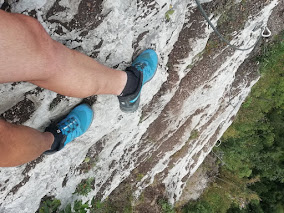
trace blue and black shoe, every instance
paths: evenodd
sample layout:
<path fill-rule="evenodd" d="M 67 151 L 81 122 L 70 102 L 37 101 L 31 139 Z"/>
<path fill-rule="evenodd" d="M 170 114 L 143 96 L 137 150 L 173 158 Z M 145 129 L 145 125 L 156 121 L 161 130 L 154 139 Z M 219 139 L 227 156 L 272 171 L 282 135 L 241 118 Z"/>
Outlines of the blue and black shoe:
<path fill-rule="evenodd" d="M 139 79 L 138 87 L 137 88 L 134 93 L 131 94 L 126 96 L 118 96 L 118 98 L 120 105 L 120 109 L 125 112 L 133 112 L 137 110 L 140 102 L 140 96 L 143 85 L 151 80 L 155 74 L 157 69 L 158 63 L 158 57 L 155 51 L 151 49 L 148 49 L 144 51 L 135 59 L 130 67 L 126 68 L 126 71 L 133 72 Z"/>
<path fill-rule="evenodd" d="M 80 104 L 71 111 L 64 119 L 57 123 L 53 123 L 49 126 L 46 128 L 45 132 L 51 132 L 54 136 L 54 142 L 52 145 L 51 149 L 43 153 L 45 154 L 51 154 L 55 152 L 60 150 L 70 142 L 83 134 L 87 131 L 91 124 L 93 119 L 93 111 L 91 107 L 87 104 Z"/>

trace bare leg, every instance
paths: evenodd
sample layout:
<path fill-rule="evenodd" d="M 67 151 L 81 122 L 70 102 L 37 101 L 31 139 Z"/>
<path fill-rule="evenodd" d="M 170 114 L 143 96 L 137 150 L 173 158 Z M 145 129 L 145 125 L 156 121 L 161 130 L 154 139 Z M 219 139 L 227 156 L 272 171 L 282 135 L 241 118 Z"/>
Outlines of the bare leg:
<path fill-rule="evenodd" d="M 125 72 L 112 69 L 102 65 L 90 58 L 78 52 L 71 50 L 51 39 L 37 20 L 21 14 L 10 14 L 0 10 L 0 83 L 20 81 L 27 81 L 42 87 L 64 95 L 75 97 L 85 97 L 96 94 L 112 94 L 119 95 L 122 91 L 127 81 L 127 77 Z M 49 149 L 54 139 L 52 133 L 42 133 L 29 127 L 13 125 L 1 120 L 0 121 L 0 167 L 16 166 L 30 161 L 36 158 L 43 152 Z"/>
<path fill-rule="evenodd" d="M 0 10 L 0 83 L 20 81 L 28 81 L 41 87 L 46 88 L 61 94 L 74 97 L 85 97 L 96 94 L 113 94 L 118 95 L 122 92 L 127 80 L 127 76 L 125 72 L 112 69 L 100 64 L 94 60 L 76 51 L 67 48 L 61 44 L 51 39 L 37 20 L 27 16 L 19 14 L 10 14 Z"/>
<path fill-rule="evenodd" d="M 46 133 L 42 133 L 34 129 L 20 125 L 8 124 L 10 123 L 0 120 L 0 167 L 7 167 L 20 165 L 35 159 L 41 155 L 42 153 L 50 148 L 53 142 L 54 138 L 52 134 L 47 132 Z"/>

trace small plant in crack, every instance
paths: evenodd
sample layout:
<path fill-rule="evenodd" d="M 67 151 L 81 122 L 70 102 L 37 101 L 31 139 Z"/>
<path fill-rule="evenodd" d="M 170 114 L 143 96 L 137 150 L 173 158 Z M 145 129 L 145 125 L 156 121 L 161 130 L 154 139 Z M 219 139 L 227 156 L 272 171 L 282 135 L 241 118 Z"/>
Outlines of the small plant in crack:
<path fill-rule="evenodd" d="M 168 23 L 171 19 L 170 16 L 174 14 L 173 13 L 176 11 L 174 10 L 172 5 L 170 5 L 170 9 L 166 12 L 165 17 Z"/>
<path fill-rule="evenodd" d="M 82 180 L 80 184 L 78 184 L 74 193 L 75 194 L 84 195 L 82 196 L 87 196 L 90 191 L 91 193 L 92 187 L 92 183 L 94 180 L 94 178 L 90 178 Z"/>

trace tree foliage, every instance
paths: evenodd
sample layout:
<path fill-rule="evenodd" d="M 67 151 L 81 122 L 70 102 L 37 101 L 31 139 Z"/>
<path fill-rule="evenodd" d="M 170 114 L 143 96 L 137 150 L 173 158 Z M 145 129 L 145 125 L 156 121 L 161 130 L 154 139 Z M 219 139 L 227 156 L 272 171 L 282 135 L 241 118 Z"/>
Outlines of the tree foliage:
<path fill-rule="evenodd" d="M 270 212 L 274 213 L 283 212 L 284 208 L 284 32 L 282 32 L 269 47 L 264 47 L 262 55 L 257 58 L 261 66 L 261 78 L 252 89 L 251 93 L 242 106 L 234 122 L 222 137 L 223 144 L 214 151 L 222 154 L 225 165 L 221 168 L 220 175 L 212 185 L 203 195 L 199 201 L 188 204 L 184 209 L 184 212 L 197 212 L 195 213 L 218 212 L 243 213 L 252 212 L 259 213 Z"/>

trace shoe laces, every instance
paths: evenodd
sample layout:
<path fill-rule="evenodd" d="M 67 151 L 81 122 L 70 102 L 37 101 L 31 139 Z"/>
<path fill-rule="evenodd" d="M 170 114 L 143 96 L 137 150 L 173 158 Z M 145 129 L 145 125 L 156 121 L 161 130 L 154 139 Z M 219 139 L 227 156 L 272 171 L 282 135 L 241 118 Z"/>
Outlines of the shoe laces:
<path fill-rule="evenodd" d="M 74 117 L 70 117 L 63 120 L 63 121 L 59 123 L 58 127 L 60 131 L 61 131 L 63 135 L 70 135 L 72 139 L 73 138 L 77 137 L 80 133 L 81 132 L 80 130 L 78 121 Z"/>
<path fill-rule="evenodd" d="M 142 72 L 143 70 L 147 65 L 148 64 L 140 62 L 135 64 L 135 68 L 140 69 L 141 69 Z"/>
<path fill-rule="evenodd" d="M 149 79 L 151 74 L 152 73 L 148 70 L 150 69 L 149 65 L 145 62 L 139 62 L 135 64 L 134 67 L 141 72 L 142 72 L 144 77 L 142 78 L 146 79 Z M 143 82 L 144 84 L 144 79 Z"/>

